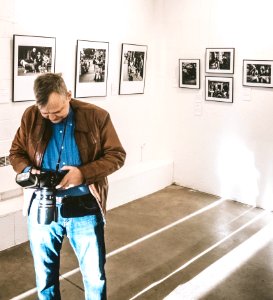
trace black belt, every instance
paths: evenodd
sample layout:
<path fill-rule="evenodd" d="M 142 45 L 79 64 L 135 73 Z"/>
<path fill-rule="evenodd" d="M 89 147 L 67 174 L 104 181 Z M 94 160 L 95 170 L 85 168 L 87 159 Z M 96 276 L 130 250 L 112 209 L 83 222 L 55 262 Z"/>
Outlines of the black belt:
<path fill-rule="evenodd" d="M 62 206 L 61 207 L 61 213 L 62 217 L 70 218 L 71 217 L 79 217 L 87 215 L 97 214 L 100 210 L 99 206 L 95 198 L 92 194 L 86 194 L 88 195 L 76 196 L 71 196 L 65 197 L 61 199 Z M 58 203 L 60 199 L 58 196 Z"/>

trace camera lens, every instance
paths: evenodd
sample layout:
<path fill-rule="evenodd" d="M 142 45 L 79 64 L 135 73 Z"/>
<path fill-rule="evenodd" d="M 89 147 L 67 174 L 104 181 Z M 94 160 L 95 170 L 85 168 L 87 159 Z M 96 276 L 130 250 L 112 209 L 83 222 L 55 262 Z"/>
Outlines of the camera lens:
<path fill-rule="evenodd" d="M 41 224 L 49 224 L 53 221 L 56 221 L 57 214 L 56 211 L 56 199 L 55 194 L 53 189 L 46 188 L 42 188 L 40 191 L 40 199 L 38 209 L 38 223 Z"/>

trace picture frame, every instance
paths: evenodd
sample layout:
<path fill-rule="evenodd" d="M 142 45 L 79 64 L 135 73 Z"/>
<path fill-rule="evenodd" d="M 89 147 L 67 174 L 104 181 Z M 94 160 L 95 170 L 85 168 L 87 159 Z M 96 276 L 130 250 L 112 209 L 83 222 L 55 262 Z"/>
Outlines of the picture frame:
<path fill-rule="evenodd" d="M 33 89 L 33 83 L 37 76 L 43 73 L 51 72 L 54 73 L 55 71 L 56 38 L 54 37 L 19 35 L 13 34 L 13 73 L 12 96 L 12 102 L 31 101 L 35 100 Z"/>
<path fill-rule="evenodd" d="M 84 40 L 77 40 L 76 68 L 75 83 L 75 98 L 94 97 L 98 97 L 107 96 L 107 84 L 108 72 L 109 50 L 109 43 L 105 42 Z"/>
<path fill-rule="evenodd" d="M 179 88 L 181 88 L 200 89 L 200 59 L 179 59 Z"/>
<path fill-rule="evenodd" d="M 235 52 L 235 48 L 206 48 L 205 68 L 205 72 L 208 73 L 234 74 L 234 68 Z"/>
<path fill-rule="evenodd" d="M 233 101 L 233 77 L 225 77 L 209 76 L 205 76 L 205 100 L 208 101 L 212 101 L 223 102 L 232 103 Z"/>
<path fill-rule="evenodd" d="M 122 43 L 121 57 L 120 74 L 119 95 L 142 94 L 144 93 L 146 74 L 147 48 L 148 49 L 147 45 L 141 45 Z"/>
<path fill-rule="evenodd" d="M 243 86 L 257 87 L 261 87 L 272 88 L 273 86 L 273 80 L 272 76 L 273 68 L 273 60 L 248 60 L 244 59 L 243 62 Z"/>

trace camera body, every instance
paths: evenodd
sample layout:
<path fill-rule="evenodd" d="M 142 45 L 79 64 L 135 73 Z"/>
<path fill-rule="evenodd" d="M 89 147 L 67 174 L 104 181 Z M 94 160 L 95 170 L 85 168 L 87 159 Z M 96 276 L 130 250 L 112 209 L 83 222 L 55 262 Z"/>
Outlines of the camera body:
<path fill-rule="evenodd" d="M 17 174 L 16 179 L 16 183 L 25 188 L 36 188 L 36 194 L 38 194 L 40 199 L 38 207 L 38 220 L 37 220 L 39 224 L 49 224 L 53 221 L 57 221 L 56 202 L 56 188 L 55 188 L 66 174 L 68 172 L 62 172 L 46 171 L 39 174 L 33 174 L 30 172 Z"/>
<path fill-rule="evenodd" d="M 67 173 L 67 171 L 65 172 L 45 171 L 46 172 L 42 172 L 39 174 L 32 174 L 31 172 L 21 173 L 16 175 L 16 183 L 23 187 L 30 188 L 30 187 L 37 188 L 48 188 L 55 189 L 55 188 Z"/>

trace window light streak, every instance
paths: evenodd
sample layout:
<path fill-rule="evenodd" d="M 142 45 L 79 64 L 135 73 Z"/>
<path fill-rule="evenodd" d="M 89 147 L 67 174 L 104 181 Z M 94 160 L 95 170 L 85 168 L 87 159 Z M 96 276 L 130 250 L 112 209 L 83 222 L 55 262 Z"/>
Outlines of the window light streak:
<path fill-rule="evenodd" d="M 130 248 L 150 238 L 159 234 L 188 220 L 205 212 L 206 211 L 215 207 L 227 200 L 222 198 L 205 207 L 191 214 L 172 223 L 143 237 L 136 240 L 122 247 L 107 254 L 107 257 L 110 257 Z"/>
<path fill-rule="evenodd" d="M 36 288 L 34 288 L 32 289 L 27 291 L 21 294 L 10 299 L 11 300 L 19 300 L 24 299 L 36 293 L 37 292 Z"/>
<path fill-rule="evenodd" d="M 225 136 L 225 138 L 220 145 L 218 159 L 217 158 L 218 176 L 221 190 L 220 195 L 223 197 L 234 199 L 240 199 L 240 202 L 246 203 L 250 205 L 256 206 L 256 202 L 260 193 L 259 187 L 260 173 L 257 168 L 255 159 L 254 152 L 249 149 L 245 143 L 236 137 L 230 136 L 231 137 Z"/>
<path fill-rule="evenodd" d="M 106 259 L 128 249 L 144 241 L 165 231 L 192 218 L 201 214 L 219 205 L 225 201 L 227 200 L 222 198 L 193 213 L 172 223 L 153 232 L 130 243 L 111 252 L 106 255 Z M 36 293 L 36 287 L 25 292 L 10 299 L 11 300 L 21 300 L 26 298 L 27 297 Z M 59 279 L 62 280 L 71 276 L 80 271 L 80 268 L 76 268 L 74 269 L 61 275 L 60 275 Z"/>
<path fill-rule="evenodd" d="M 272 181 L 271 179 L 273 174 L 272 173 L 272 168 L 271 164 L 268 164 L 268 168 L 270 173 L 268 175 L 263 186 L 262 192 L 260 194 L 258 202 L 257 200 L 257 205 L 260 207 L 262 207 L 267 210 L 272 211 L 273 211 L 273 205 L 272 201 L 273 197 L 273 190 Z M 267 170 L 266 172 L 268 172 Z"/>
<path fill-rule="evenodd" d="M 179 286 L 167 296 L 163 299 L 168 300 L 184 299 L 191 300 L 202 299 L 205 295 L 219 284 L 221 283 L 244 264 L 259 251 L 272 242 L 273 221 L 271 222 L 247 240 L 212 264 L 189 281 Z"/>
<path fill-rule="evenodd" d="M 255 208 L 253 207 L 252 207 L 248 209 L 236 217 L 234 218 L 228 223 L 226 224 L 228 225 L 238 220 L 249 213 L 250 212 Z"/>
<path fill-rule="evenodd" d="M 248 222 L 230 234 L 213 245 L 204 251 L 194 257 L 169 274 L 163 278 L 151 284 L 137 294 L 128 300 L 133 300 L 142 295 L 146 292 L 165 281 L 171 277 L 184 269 L 197 260 L 223 243 L 239 232 L 241 231 L 253 223 L 260 219 L 268 213 L 264 211 Z"/>

